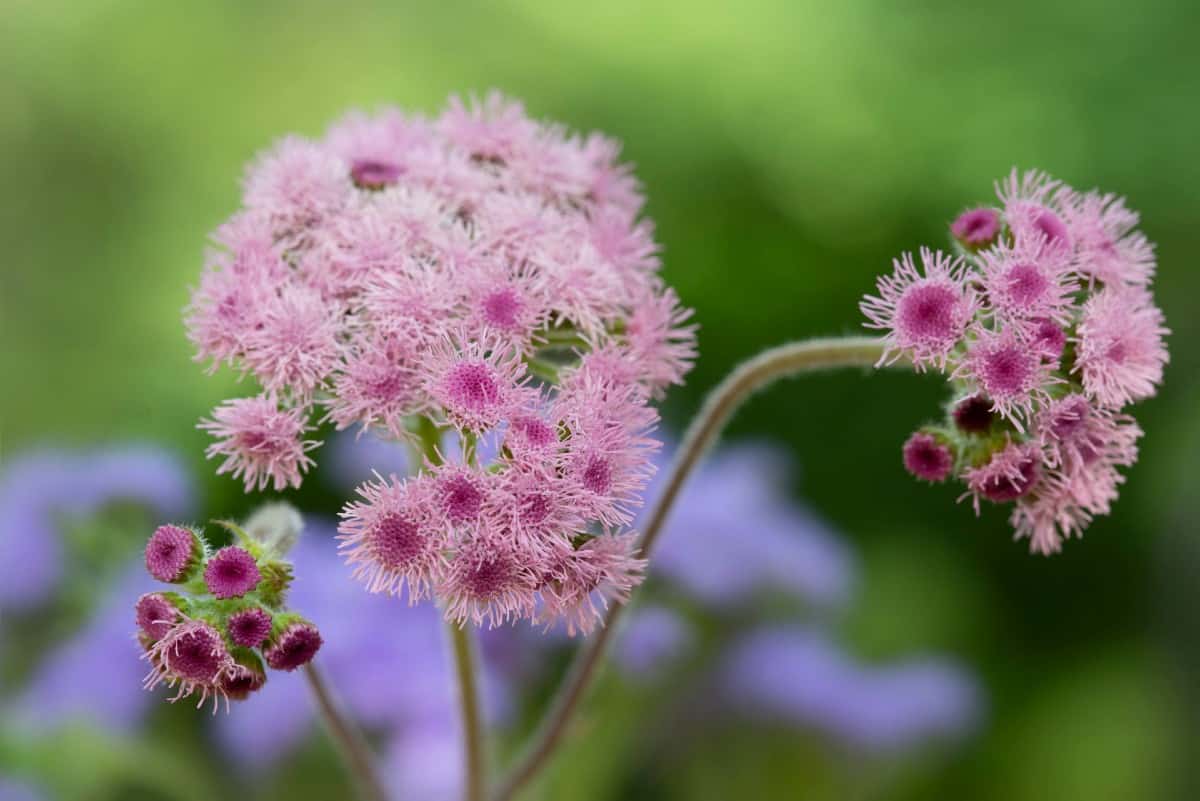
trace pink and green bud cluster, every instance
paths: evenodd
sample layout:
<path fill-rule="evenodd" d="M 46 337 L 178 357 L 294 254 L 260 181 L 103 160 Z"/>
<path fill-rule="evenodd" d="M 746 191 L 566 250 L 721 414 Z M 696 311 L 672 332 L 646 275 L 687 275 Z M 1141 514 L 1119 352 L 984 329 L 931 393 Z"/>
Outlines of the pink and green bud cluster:
<path fill-rule="evenodd" d="M 981 500 L 1015 505 L 1010 519 L 1017 538 L 1029 538 L 1032 551 L 1047 554 L 1060 551 L 1063 539 L 1080 535 L 1095 515 L 1108 514 L 1125 477 L 1117 470 L 1134 464 L 1141 431 L 1126 407 L 1155 394 L 1168 359 L 1164 319 L 1150 292 L 1155 269 L 1154 247 L 1136 228 L 1139 218 L 1117 195 L 1077 191 L 1040 172 L 1014 172 L 997 185 L 998 204 L 965 211 L 951 226 L 957 254 L 922 249 L 917 260 L 908 252 L 894 262 L 893 272 L 877 279 L 877 293 L 860 303 L 869 328 L 884 331 L 884 364 L 906 358 L 920 371 L 935 369 L 946 374 L 953 396 L 944 420 L 916 431 L 903 446 L 903 466 L 917 478 L 935 482 L 953 478 L 964 482 L 978 512 Z"/>
<path fill-rule="evenodd" d="M 215 437 L 208 456 L 223 459 L 218 471 L 241 477 L 247 489 L 299 487 L 318 441 L 310 436 L 317 422 L 377 431 L 422 450 L 430 470 L 414 480 L 383 479 L 364 485 L 343 513 L 342 548 L 355 573 L 371 590 L 438 600 L 453 621 L 495 624 L 516 618 L 565 619 L 572 629 L 589 630 L 603 604 L 625 595 L 641 576 L 631 534 L 622 534 L 652 470 L 654 401 L 688 372 L 696 355 L 694 324 L 662 277 L 652 223 L 642 215 L 644 197 L 616 142 L 598 134 L 578 136 L 555 124 L 530 120 L 521 105 L 494 93 L 481 102 L 452 101 L 432 120 L 388 108 L 373 116 L 355 113 L 337 122 L 322 139 L 284 138 L 251 165 L 244 183 L 243 208 L 214 234 L 216 246 L 187 310 L 187 325 L 199 358 L 254 376 L 262 392 L 222 403 L 200 426 Z M 449 463 L 431 448 L 453 431 L 462 457 Z"/>
<path fill-rule="evenodd" d="M 286 608 L 284 599 L 291 580 L 290 566 L 268 548 L 233 524 L 224 524 L 240 542 L 211 552 L 201 532 L 175 525 L 160 526 L 151 537 L 146 548 L 146 566 L 153 577 L 176 585 L 172 591 L 145 593 L 134 605 L 139 639 L 151 668 L 144 684 L 149 690 L 163 683 L 178 690 L 172 701 L 199 694 L 198 706 L 210 699 L 242 700 L 263 686 L 267 678 L 264 662 L 273 669 L 291 671 L 311 661 L 322 643 L 317 627 Z"/>
<path fill-rule="evenodd" d="M 215 438 L 207 454 L 222 461 L 217 471 L 240 477 L 248 490 L 299 486 L 313 459 L 315 422 L 379 429 L 398 439 L 411 439 L 414 419 L 425 417 L 477 433 L 546 406 L 547 388 L 585 363 L 597 392 L 610 384 L 636 389 L 642 406 L 682 379 L 695 357 L 695 330 L 674 292 L 662 282 L 652 224 L 641 215 L 644 197 L 616 142 L 598 134 L 575 136 L 558 125 L 531 120 L 520 104 L 494 94 L 481 103 L 452 101 L 432 120 L 387 108 L 372 116 L 353 112 L 318 139 L 285 137 L 251 164 L 245 177 L 242 209 L 215 232 L 213 249 L 187 312 L 187 327 L 199 358 L 255 377 L 261 394 L 227 400 L 199 425 Z"/>

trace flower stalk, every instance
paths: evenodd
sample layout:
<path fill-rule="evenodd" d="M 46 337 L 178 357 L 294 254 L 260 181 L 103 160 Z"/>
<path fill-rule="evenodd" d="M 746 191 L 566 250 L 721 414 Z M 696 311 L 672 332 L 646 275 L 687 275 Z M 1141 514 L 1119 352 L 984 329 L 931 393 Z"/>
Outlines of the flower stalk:
<path fill-rule="evenodd" d="M 736 411 L 754 393 L 781 379 L 818 370 L 846 367 L 872 367 L 881 359 L 885 348 L 879 339 L 868 337 L 848 337 L 801 341 L 772 348 L 739 365 L 710 393 L 685 433 L 662 491 L 650 512 L 640 545 L 641 558 L 648 557 L 685 482 Z M 544 768 L 561 745 L 567 728 L 591 686 L 605 657 L 625 605 L 615 603 L 609 607 L 603 626 L 581 647 L 553 698 L 525 753 L 491 797 L 491 801 L 509 801 Z"/>
<path fill-rule="evenodd" d="M 304 677 L 315 701 L 319 715 L 344 764 L 352 776 L 364 801 L 387 801 L 387 795 L 376 771 L 370 749 L 361 732 L 344 716 L 334 700 L 323 675 L 313 662 L 303 667 Z"/>

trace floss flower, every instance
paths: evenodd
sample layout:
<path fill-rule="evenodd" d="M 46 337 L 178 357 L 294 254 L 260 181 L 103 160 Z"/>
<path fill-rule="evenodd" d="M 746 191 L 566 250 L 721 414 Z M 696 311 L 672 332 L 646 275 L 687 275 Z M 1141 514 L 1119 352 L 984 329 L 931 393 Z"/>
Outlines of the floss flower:
<path fill-rule="evenodd" d="M 962 248 L 957 258 L 922 248 L 920 272 L 909 254 L 896 261 L 893 274 L 878 279 L 879 296 L 866 296 L 861 305 L 868 327 L 884 330 L 885 362 L 907 357 L 919 370 L 932 366 L 947 374 L 954 398 L 944 422 L 923 427 L 903 446 L 904 467 L 917 478 L 935 482 L 953 476 L 965 483 L 978 511 L 980 500 L 1016 504 L 1010 519 L 1018 538 L 1028 538 L 1033 552 L 1057 553 L 1064 538 L 1079 536 L 1094 516 L 1108 513 L 1124 478 L 1117 470 L 1134 464 L 1141 430 L 1124 408 L 1156 394 L 1167 359 L 1164 319 L 1149 290 L 1155 267 L 1152 245 L 1135 228 L 1139 217 L 1113 195 L 1077 191 L 1037 171 L 1015 172 L 996 186 L 1000 206 L 966 211 L 950 228 Z"/>
<path fill-rule="evenodd" d="M 306 437 L 317 422 L 378 432 L 421 448 L 433 473 L 406 480 L 376 477 L 342 513 L 341 548 L 354 573 L 373 591 L 437 599 L 452 620 L 495 623 L 545 614 L 548 608 L 586 632 L 606 603 L 621 599 L 640 580 L 642 564 L 632 553 L 632 538 L 610 533 L 629 523 L 653 468 L 655 412 L 650 404 L 688 372 L 696 353 L 691 313 L 661 279 L 652 225 L 640 215 L 645 200 L 616 143 L 600 135 L 573 136 L 559 126 L 530 120 L 521 105 L 493 93 L 483 103 L 452 101 L 436 120 L 386 110 L 375 116 L 352 114 L 334 125 L 322 140 L 286 137 L 249 166 L 241 209 L 213 236 L 215 246 L 187 312 L 187 326 L 199 360 L 230 364 L 262 386 L 261 395 L 225 401 L 201 427 L 216 438 L 207 455 L 223 459 L 218 471 L 242 478 L 248 491 L 299 486 L 317 442 Z M 461 458 L 447 467 L 437 446 L 449 431 L 458 435 Z M 478 446 L 485 439 L 501 443 L 489 461 Z"/>
<path fill-rule="evenodd" d="M 266 516 L 279 516 L 270 506 L 246 524 L 251 533 L 232 523 L 222 523 L 241 544 L 224 547 L 211 554 L 202 534 L 173 524 L 157 528 L 146 549 L 146 568 L 155 579 L 174 583 L 178 591 L 144 593 L 134 606 L 139 640 L 151 669 L 143 684 L 149 690 L 163 684 L 177 689 L 173 701 L 199 694 L 198 707 L 212 697 L 215 711 L 218 700 L 243 700 L 266 684 L 264 661 L 274 670 L 292 671 L 312 661 L 323 641 L 315 625 L 288 609 L 284 603 L 292 578 L 291 565 L 281 559 L 279 538 L 259 531 Z"/>

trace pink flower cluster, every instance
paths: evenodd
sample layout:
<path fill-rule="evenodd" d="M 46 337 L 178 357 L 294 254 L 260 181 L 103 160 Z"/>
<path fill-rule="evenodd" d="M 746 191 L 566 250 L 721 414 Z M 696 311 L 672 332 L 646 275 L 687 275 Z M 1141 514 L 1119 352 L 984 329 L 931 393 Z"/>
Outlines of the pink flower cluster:
<path fill-rule="evenodd" d="M 559 126 L 530 120 L 521 105 L 493 93 L 480 103 L 455 100 L 434 120 L 387 109 L 374 116 L 350 114 L 318 141 L 289 136 L 253 163 L 244 182 L 243 209 L 215 233 L 216 245 L 186 316 L 199 359 L 230 364 L 258 381 L 261 394 L 225 401 L 201 427 L 216 437 L 207 454 L 223 459 L 218 471 L 242 477 L 247 489 L 298 487 L 312 460 L 314 416 L 336 428 L 372 428 L 427 451 L 430 473 L 408 481 L 380 479 L 359 489 L 362 499 L 345 510 L 342 546 L 357 574 L 375 591 L 437 596 L 453 620 L 483 622 L 545 615 L 587 630 L 593 604 L 624 594 L 639 576 L 630 535 L 619 534 L 651 470 L 653 402 L 687 373 L 695 356 L 695 325 L 661 277 L 652 224 L 641 216 L 644 199 L 615 142 L 600 135 L 575 136 Z M 457 432 L 463 458 L 449 465 L 427 448 L 446 431 Z M 490 465 L 477 455 L 489 439 L 503 443 Z"/>
<path fill-rule="evenodd" d="M 273 669 L 290 671 L 310 662 L 322 645 L 321 635 L 313 624 L 285 608 L 284 601 L 291 578 L 290 566 L 266 554 L 260 545 L 230 525 L 243 542 L 211 552 L 201 533 L 177 525 L 163 525 L 152 534 L 145 551 L 146 568 L 155 579 L 177 585 L 179 592 L 152 592 L 139 597 L 135 609 L 138 637 L 151 668 L 144 685 L 150 690 L 162 683 L 178 689 L 173 701 L 199 693 L 198 706 L 211 699 L 241 700 L 262 687 L 266 680 L 264 662 Z"/>
<path fill-rule="evenodd" d="M 1047 554 L 1060 551 L 1062 539 L 1080 535 L 1094 516 L 1108 513 L 1124 478 L 1117 470 L 1135 463 L 1140 429 L 1124 407 L 1154 395 L 1169 357 L 1163 339 L 1169 333 L 1150 290 L 1156 264 L 1152 245 L 1136 228 L 1139 217 L 1116 195 L 1077 191 L 1036 170 L 1020 175 L 1016 170 L 997 186 L 999 205 L 965 211 L 951 226 L 958 254 L 920 250 L 919 267 L 910 253 L 895 261 L 893 273 L 877 279 L 878 296 L 867 296 L 860 305 L 870 327 L 884 331 L 884 364 L 906 357 L 920 372 L 933 367 L 946 374 L 955 394 L 944 422 L 919 429 L 903 446 L 903 462 L 910 473 L 923 480 L 941 481 L 953 476 L 964 481 L 978 511 L 980 500 L 1016 504 L 1010 518 L 1017 538 L 1029 538 L 1032 551 Z"/>

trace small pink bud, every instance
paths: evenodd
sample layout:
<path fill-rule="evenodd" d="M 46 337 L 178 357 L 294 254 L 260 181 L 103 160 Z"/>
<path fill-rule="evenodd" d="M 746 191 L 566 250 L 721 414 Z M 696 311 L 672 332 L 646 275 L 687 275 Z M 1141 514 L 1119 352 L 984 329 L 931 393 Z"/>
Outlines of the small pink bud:
<path fill-rule="evenodd" d="M 931 482 L 942 482 L 952 473 L 954 461 L 952 451 L 932 434 L 917 431 L 907 441 L 902 449 L 904 466 L 908 472 L 918 479 Z"/>
<path fill-rule="evenodd" d="M 262 577 L 254 557 L 247 550 L 234 546 L 230 546 L 221 549 L 210 559 L 204 574 L 205 583 L 211 593 L 218 599 L 225 599 L 239 597 L 256 588 Z"/>
<path fill-rule="evenodd" d="M 323 640 L 316 626 L 301 619 L 286 627 L 267 648 L 264 653 L 268 665 L 275 670 L 292 671 L 310 662 L 323 644 Z"/>
<path fill-rule="evenodd" d="M 260 646 L 270 634 L 272 622 L 270 614 L 265 610 L 259 607 L 253 607 L 231 615 L 227 624 L 227 632 L 231 640 L 235 645 L 247 648 L 255 648 Z"/>
<path fill-rule="evenodd" d="M 154 578 L 167 583 L 179 583 L 185 581 L 199 562 L 203 549 L 198 537 L 194 532 L 178 526 L 166 525 L 159 527 L 150 538 L 145 551 L 145 564 L 148 571 Z"/>
<path fill-rule="evenodd" d="M 1000 221 L 998 212 L 994 209 L 988 208 L 976 208 L 962 213 L 951 225 L 951 232 L 958 241 L 968 248 L 975 249 L 983 248 L 993 243 L 996 239 L 1000 229 Z"/>
<path fill-rule="evenodd" d="M 142 595 L 135 604 L 136 621 L 140 631 L 152 642 L 160 639 L 165 636 L 180 618 L 179 608 L 165 595 L 161 593 L 148 593 Z"/>

